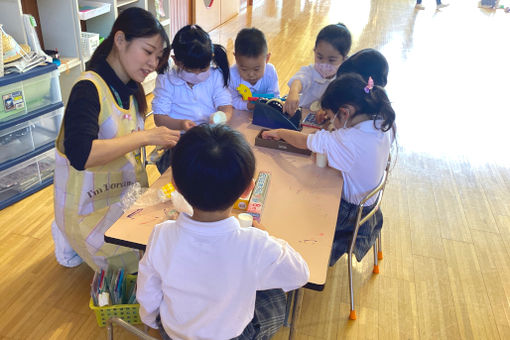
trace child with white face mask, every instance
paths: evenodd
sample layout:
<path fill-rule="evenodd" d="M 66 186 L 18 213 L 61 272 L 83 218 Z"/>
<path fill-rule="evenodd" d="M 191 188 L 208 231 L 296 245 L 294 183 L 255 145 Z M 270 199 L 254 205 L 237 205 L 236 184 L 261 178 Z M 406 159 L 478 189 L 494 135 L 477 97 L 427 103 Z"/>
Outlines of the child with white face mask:
<path fill-rule="evenodd" d="M 172 68 L 166 72 L 158 75 L 152 103 L 155 125 L 160 126 L 165 126 L 170 129 L 185 131 L 196 125 L 204 123 L 218 123 L 217 117 L 221 116 L 223 122 L 230 119 L 233 111 L 232 98 L 228 89 L 228 84 L 230 76 L 229 65 L 225 48 L 218 44 L 213 44 L 207 32 L 197 25 L 187 25 L 179 30 L 176 34 L 171 45 L 173 64 Z M 170 165 L 170 151 L 167 151 L 157 164 L 159 170 L 162 174 Z M 218 110 L 225 114 L 214 115 Z"/>
<path fill-rule="evenodd" d="M 335 79 L 336 73 L 339 67 L 345 59 L 351 47 L 352 40 L 350 32 L 344 24 L 340 23 L 326 26 L 319 33 L 316 39 L 314 50 L 315 61 L 312 65 L 304 66 L 289 80 L 288 84 L 290 88 L 288 96 L 283 108 L 288 114 L 293 115 L 299 106 L 310 110 L 311 104 L 319 100 L 329 84 Z"/>

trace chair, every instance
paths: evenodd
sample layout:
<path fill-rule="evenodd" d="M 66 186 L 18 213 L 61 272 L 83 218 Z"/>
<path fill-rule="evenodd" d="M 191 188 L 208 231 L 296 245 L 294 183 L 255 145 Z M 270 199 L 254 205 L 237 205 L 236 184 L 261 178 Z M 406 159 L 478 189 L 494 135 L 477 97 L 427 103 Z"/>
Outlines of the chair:
<path fill-rule="evenodd" d="M 107 339 L 109 340 L 113 340 L 113 324 L 116 324 L 121 327 L 125 329 L 131 333 L 137 336 L 141 339 L 146 340 L 158 340 L 139 329 L 128 323 L 122 319 L 117 317 L 112 317 L 108 319 L 107 324 Z"/>
<path fill-rule="evenodd" d="M 349 319 L 356 320 L 356 314 L 354 304 L 354 296 L 352 278 L 352 254 L 354 249 L 359 228 L 379 209 L 382 199 L 391 162 L 391 156 L 389 156 L 386 167 L 381 180 L 377 186 L 363 198 L 358 206 L 357 217 L 352 239 L 348 253 L 348 270 L 349 280 L 350 302 L 350 312 Z M 378 260 L 383 260 L 381 236 L 380 234 L 373 246 L 374 256 L 374 263 L 373 274 L 379 274 Z M 362 218 L 363 209 L 367 201 L 376 195 L 378 195 L 376 202 L 371 210 Z"/>

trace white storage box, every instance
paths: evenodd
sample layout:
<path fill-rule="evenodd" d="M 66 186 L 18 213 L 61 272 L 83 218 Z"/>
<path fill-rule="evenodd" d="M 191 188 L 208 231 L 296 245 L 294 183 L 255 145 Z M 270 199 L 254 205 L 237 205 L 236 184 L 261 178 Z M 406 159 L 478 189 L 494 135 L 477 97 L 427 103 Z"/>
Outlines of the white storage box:
<path fill-rule="evenodd" d="M 83 57 L 87 58 L 91 57 L 95 50 L 99 45 L 99 34 L 97 33 L 85 32 L 81 32 L 81 48 Z"/>
<path fill-rule="evenodd" d="M 52 183 L 53 179 L 53 174 L 55 166 L 55 150 L 54 148 L 45 152 L 26 161 L 6 169 L 0 172 L 0 209 L 12 204 Z"/>
<path fill-rule="evenodd" d="M 79 16 L 80 20 L 87 20 L 92 18 L 106 13 L 110 11 L 111 5 L 108 3 L 97 2 L 93 1 L 89 1 L 79 0 Z"/>
<path fill-rule="evenodd" d="M 59 72 L 55 64 L 49 64 L 45 66 L 35 68 L 26 73 L 18 74 L 10 74 L 0 78 L 0 123 L 16 118 L 27 113 L 43 107 L 58 103 L 62 101 L 59 82 Z"/>
<path fill-rule="evenodd" d="M 0 126 L 0 162 L 0 169 L 5 168 L 6 162 L 14 162 L 18 159 L 22 158 L 27 159 L 39 150 L 44 148 L 48 149 L 54 147 L 54 142 L 57 137 L 64 112 L 64 107 L 60 103 L 60 107 L 54 110 L 48 109 L 46 113 L 42 112 L 40 116 L 27 120 L 18 122 L 4 129 L 0 123 Z"/>

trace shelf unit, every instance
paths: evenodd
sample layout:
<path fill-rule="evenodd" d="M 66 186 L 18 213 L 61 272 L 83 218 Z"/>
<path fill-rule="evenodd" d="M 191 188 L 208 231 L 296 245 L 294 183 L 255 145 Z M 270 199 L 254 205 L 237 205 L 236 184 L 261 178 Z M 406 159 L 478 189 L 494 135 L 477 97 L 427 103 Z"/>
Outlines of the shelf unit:
<path fill-rule="evenodd" d="M 39 190 L 52 183 L 55 157 L 54 144 L 59 131 L 64 111 L 58 79 L 60 75 L 55 64 L 50 64 L 43 66 L 39 66 L 25 73 L 19 74 L 10 74 L 0 79 L 0 92 L 2 100 L 0 111 L 0 210 Z"/>
<path fill-rule="evenodd" d="M 33 0 L 37 5 L 39 13 L 39 25 L 41 29 L 43 42 L 46 49 L 58 50 L 61 57 L 62 64 L 58 68 L 60 72 L 60 85 L 64 104 L 66 103 L 73 85 L 81 73 L 85 69 L 85 65 L 89 58 L 84 56 L 80 42 L 82 29 L 88 32 L 99 33 L 101 37 L 106 37 L 109 33 L 114 21 L 122 10 L 131 7 L 140 7 L 148 10 L 158 18 L 168 34 L 171 41 L 176 32 L 183 26 L 196 20 L 192 12 L 195 0 L 88 0 L 95 2 L 108 3 L 110 7 L 108 12 L 82 21 L 79 14 L 79 3 L 83 0 Z M 22 11 L 21 0 L 0 0 L 0 21 L 6 30 L 10 34 L 20 43 L 26 43 L 26 37 L 22 19 Z M 147 92 L 151 92 L 154 80 L 148 77 L 147 84 L 143 84 Z M 160 15 L 156 8 L 156 1 L 162 4 L 164 15 Z"/>

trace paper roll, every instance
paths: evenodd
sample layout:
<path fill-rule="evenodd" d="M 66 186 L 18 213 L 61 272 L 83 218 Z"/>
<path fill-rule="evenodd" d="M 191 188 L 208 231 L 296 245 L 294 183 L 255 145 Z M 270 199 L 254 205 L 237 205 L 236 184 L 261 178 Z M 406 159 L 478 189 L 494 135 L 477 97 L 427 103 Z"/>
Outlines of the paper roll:
<path fill-rule="evenodd" d="M 249 214 L 245 213 L 242 213 L 238 215 L 238 219 L 241 227 L 251 227 L 253 222 L 253 216 Z"/>

